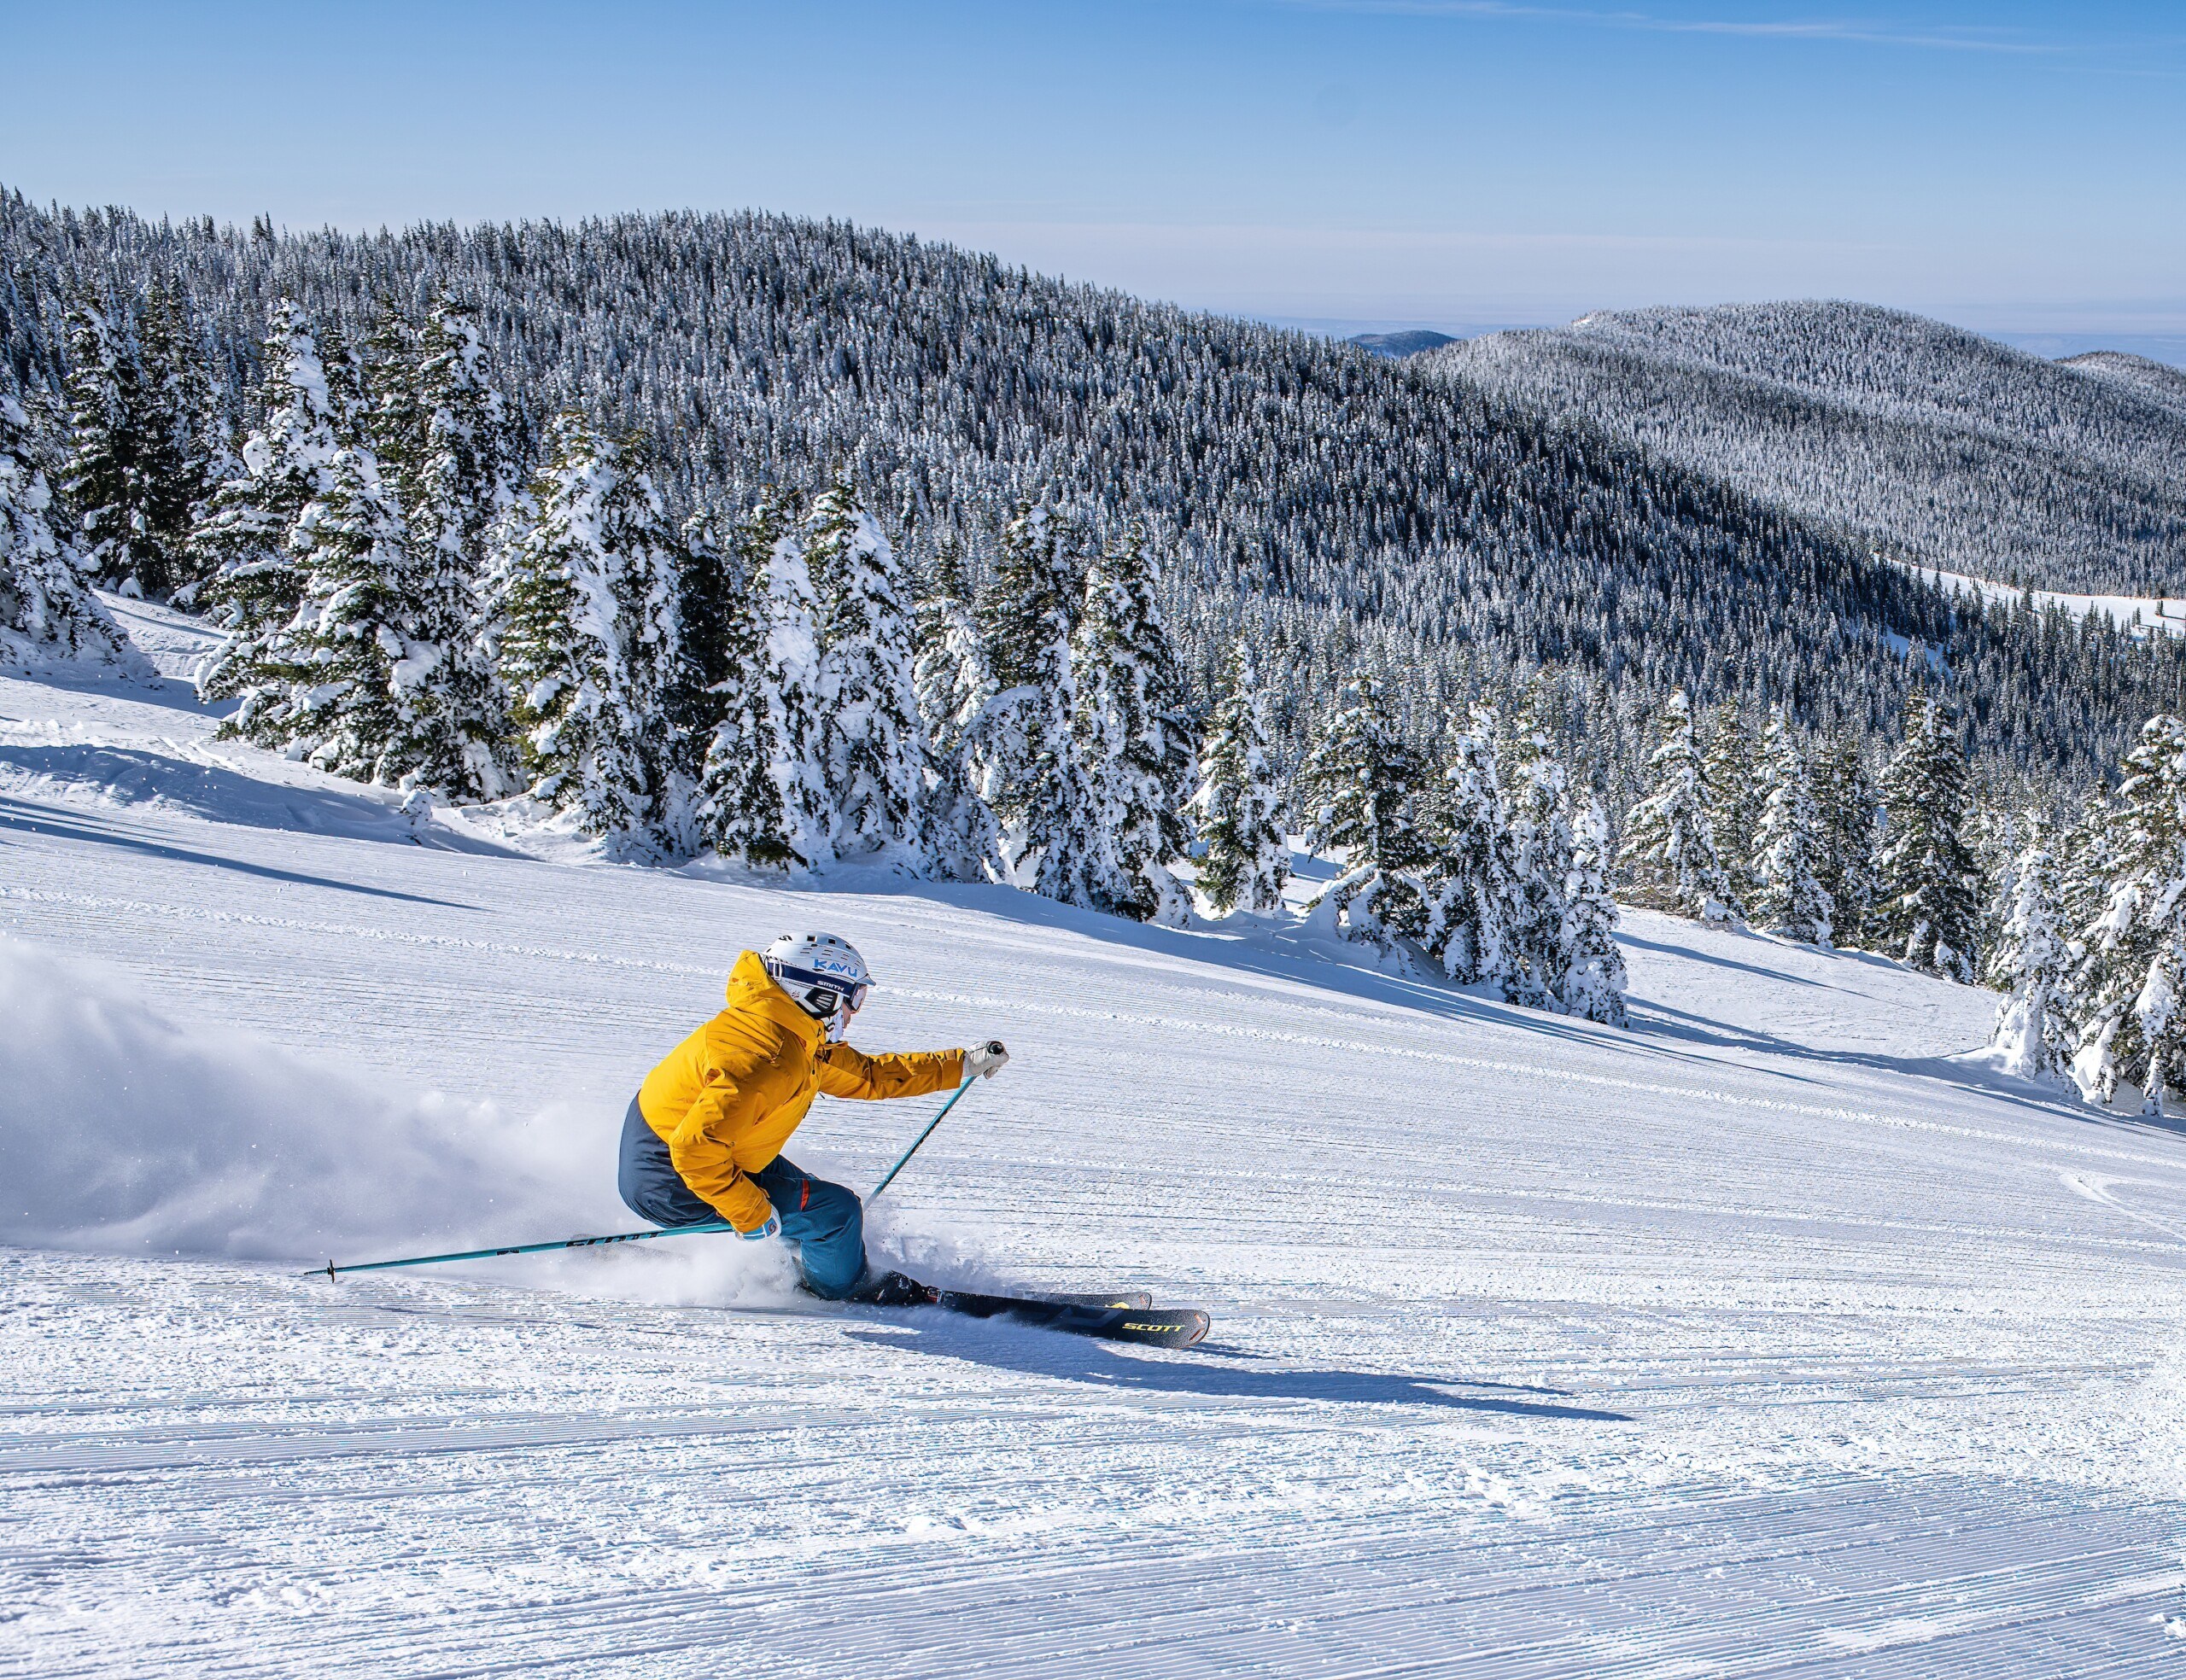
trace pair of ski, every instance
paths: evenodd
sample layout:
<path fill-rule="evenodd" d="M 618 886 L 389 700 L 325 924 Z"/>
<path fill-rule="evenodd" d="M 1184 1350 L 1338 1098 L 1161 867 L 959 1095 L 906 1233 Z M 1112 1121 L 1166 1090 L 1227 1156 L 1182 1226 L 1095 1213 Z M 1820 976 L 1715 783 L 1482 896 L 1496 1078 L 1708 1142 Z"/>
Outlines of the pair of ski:
<path fill-rule="evenodd" d="M 1150 1295 L 1137 1292 L 1014 1297 L 938 1288 L 894 1275 L 904 1286 L 873 1304 L 891 1307 L 932 1307 L 978 1319 L 998 1319 L 1094 1339 L 1169 1348 L 1189 1348 L 1206 1338 L 1212 1321 L 1204 1310 L 1154 1308 Z"/>
<path fill-rule="evenodd" d="M 887 1286 L 871 1298 L 851 1304 L 886 1308 L 935 1308 L 979 1319 L 1002 1319 L 1043 1328 L 1101 1339 L 1171 1348 L 1189 1348 L 1203 1339 L 1211 1326 L 1208 1314 L 1198 1309 L 1154 1309 L 1150 1296 L 1141 1292 L 1014 1297 L 939 1288 L 891 1272 Z M 344 1266 L 332 1263 L 302 1275 L 336 1280 L 344 1274 L 624 1244 L 697 1230 L 728 1228 L 724 1226 L 678 1228 L 496 1247 Z"/>

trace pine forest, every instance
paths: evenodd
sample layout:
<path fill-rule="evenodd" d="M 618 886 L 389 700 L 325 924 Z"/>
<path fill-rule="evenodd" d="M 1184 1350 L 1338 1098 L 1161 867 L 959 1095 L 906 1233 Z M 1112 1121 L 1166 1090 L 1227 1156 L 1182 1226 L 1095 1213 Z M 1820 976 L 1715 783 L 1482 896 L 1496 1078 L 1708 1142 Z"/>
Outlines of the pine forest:
<path fill-rule="evenodd" d="M 1417 361 L 1047 280 L 956 249 L 833 224 L 740 214 L 310 236 L 40 208 L 0 195 L 0 621 L 21 657 L 126 658 L 96 586 L 207 615 L 223 637 L 196 679 L 234 736 L 423 803 L 521 801 L 621 857 L 793 873 L 856 864 L 1016 887 L 1146 922 L 1280 911 L 1295 837 L 1342 866 L 1304 913 L 1324 933 L 1525 1006 L 1622 1022 L 1616 901 L 1850 948 L 2004 992 L 1997 1032 L 2017 1068 L 2155 1102 L 2184 1079 L 2186 734 L 2181 643 L 2022 599 L 1982 608 L 1926 587 L 1853 529 L 1591 425 L 1575 411 L 1472 379 L 1462 346 Z"/>

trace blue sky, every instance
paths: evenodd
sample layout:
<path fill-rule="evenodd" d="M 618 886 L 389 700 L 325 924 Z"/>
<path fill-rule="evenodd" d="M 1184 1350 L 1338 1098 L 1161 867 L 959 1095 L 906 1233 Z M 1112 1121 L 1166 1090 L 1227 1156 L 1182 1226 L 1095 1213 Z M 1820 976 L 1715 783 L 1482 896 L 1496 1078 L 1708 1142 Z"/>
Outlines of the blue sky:
<path fill-rule="evenodd" d="M 1565 319 L 1590 308 L 1827 294 L 1903 305 L 1991 330 L 2113 339 L 2186 335 L 2186 4 L 1500 4 L 1450 0 L 1167 0 L 1166 3 L 333 6 L 27 4 L 5 0 L 9 94 L 0 104 L 0 180 L 38 200 L 350 228 L 691 206 L 825 214 L 959 240 L 1036 267 L 1199 306 L 1290 319 L 1463 326 Z"/>

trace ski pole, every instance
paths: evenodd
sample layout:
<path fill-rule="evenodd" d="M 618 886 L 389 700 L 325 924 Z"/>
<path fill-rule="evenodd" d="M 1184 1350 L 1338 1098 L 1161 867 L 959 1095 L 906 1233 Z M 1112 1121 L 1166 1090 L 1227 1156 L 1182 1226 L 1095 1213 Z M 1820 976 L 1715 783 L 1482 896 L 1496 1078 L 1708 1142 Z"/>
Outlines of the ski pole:
<path fill-rule="evenodd" d="M 377 1270 L 626 1243 L 675 1235 L 716 1233 L 734 1228 L 725 1221 L 713 1221 L 687 1225 L 634 1232 L 477 1249 L 342 1266 L 330 1260 L 327 1265 L 298 1275 L 306 1277 L 326 1276 L 331 1282 L 343 1273 Z M 866 1199 L 868 1203 L 884 1191 L 973 1082 L 968 1079 L 958 1088 Z"/>
<path fill-rule="evenodd" d="M 935 1115 L 918 1137 L 895 1163 L 864 1200 L 868 1205 L 885 1190 L 939 1124 L 956 1102 L 972 1088 L 973 1078 L 968 1076 Z"/>
<path fill-rule="evenodd" d="M 625 1243 L 675 1235 L 721 1232 L 732 1228 L 727 1221 L 715 1221 L 688 1225 L 612 1234 L 486 1248 L 341 1266 L 330 1260 L 327 1265 L 298 1275 L 304 1277 L 326 1276 L 331 1282 L 342 1273 L 375 1270 Z"/>

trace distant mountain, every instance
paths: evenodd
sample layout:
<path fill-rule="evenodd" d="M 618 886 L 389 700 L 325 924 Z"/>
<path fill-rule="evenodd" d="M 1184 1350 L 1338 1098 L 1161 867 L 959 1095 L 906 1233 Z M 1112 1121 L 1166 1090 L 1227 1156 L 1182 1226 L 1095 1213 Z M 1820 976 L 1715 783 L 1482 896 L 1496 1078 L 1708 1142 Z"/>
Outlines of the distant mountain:
<path fill-rule="evenodd" d="M 1837 301 L 1596 313 L 1562 329 L 1498 333 L 1449 345 L 1413 365 L 1567 417 L 1581 417 L 1622 439 L 1889 551 L 1951 571 L 2060 590 L 2134 595 L 2186 593 L 2186 373 L 2121 353 L 2096 353 L 2054 363 L 1912 313 Z"/>
<path fill-rule="evenodd" d="M 1413 330 L 1392 333 L 1355 335 L 1347 341 L 1385 359 L 1400 359 L 1457 342 L 1452 335 L 1427 330 Z"/>
<path fill-rule="evenodd" d="M 2186 416 L 2186 370 L 2133 353 L 2113 351 L 2095 351 L 2064 359 L 2060 365 L 2119 382 Z"/>

